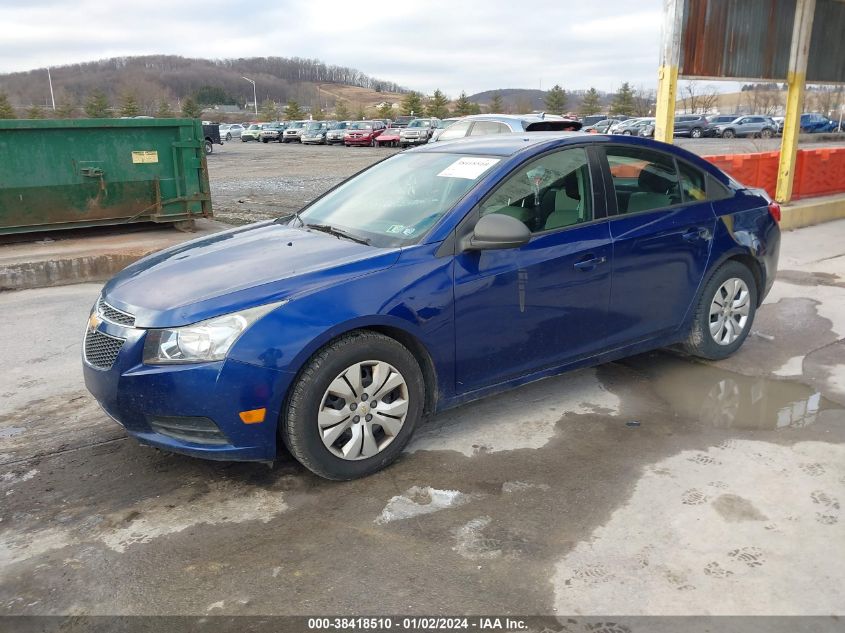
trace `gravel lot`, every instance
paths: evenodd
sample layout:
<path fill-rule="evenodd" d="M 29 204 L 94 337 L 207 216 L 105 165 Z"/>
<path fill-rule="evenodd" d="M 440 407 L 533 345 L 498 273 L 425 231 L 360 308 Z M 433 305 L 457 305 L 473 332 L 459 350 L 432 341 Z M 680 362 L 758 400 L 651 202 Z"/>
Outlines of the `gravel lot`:
<path fill-rule="evenodd" d="M 245 143 L 235 140 L 214 148 L 214 153 L 208 157 L 208 163 L 214 213 L 217 220 L 232 224 L 243 224 L 258 220 L 278 217 L 297 210 L 335 184 L 376 162 L 399 151 L 391 148 L 328 146 L 251 142 Z M 775 151 L 779 149 L 780 139 L 679 139 L 675 143 L 685 148 L 702 155 Z M 810 137 L 805 139 L 805 147 L 815 147 L 845 145 L 845 141 L 817 143 Z"/>

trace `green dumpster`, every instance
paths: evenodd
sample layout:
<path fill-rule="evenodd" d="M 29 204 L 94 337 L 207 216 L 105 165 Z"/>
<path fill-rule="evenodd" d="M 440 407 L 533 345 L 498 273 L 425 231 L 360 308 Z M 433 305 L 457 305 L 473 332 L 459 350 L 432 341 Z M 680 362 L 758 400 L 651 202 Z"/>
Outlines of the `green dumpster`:
<path fill-rule="evenodd" d="M 189 119 L 71 119 L 65 120 L 0 120 L 0 234 L 137 222 L 182 222 L 200 216 L 211 216 L 211 203 L 201 121 Z"/>

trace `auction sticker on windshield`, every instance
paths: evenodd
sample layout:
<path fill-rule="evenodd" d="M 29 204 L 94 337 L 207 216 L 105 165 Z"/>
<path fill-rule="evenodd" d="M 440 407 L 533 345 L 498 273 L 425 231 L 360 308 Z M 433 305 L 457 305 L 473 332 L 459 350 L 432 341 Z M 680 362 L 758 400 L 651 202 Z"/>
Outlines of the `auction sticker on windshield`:
<path fill-rule="evenodd" d="M 440 177 L 461 178 L 473 180 L 477 178 L 488 169 L 501 160 L 496 158 L 472 157 L 462 157 L 447 167 L 437 175 Z"/>

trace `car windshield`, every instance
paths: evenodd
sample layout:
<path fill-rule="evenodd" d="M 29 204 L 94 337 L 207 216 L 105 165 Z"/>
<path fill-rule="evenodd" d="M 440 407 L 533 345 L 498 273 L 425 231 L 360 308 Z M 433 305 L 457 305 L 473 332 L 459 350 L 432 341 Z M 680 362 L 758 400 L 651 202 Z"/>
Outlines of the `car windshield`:
<path fill-rule="evenodd" d="M 288 129 L 294 129 L 303 128 L 305 124 L 306 123 L 302 122 L 297 121 L 292 123 L 288 126 Z"/>
<path fill-rule="evenodd" d="M 326 126 L 325 125 L 324 123 L 309 123 L 306 127 L 307 132 L 308 131 L 318 131 Z"/>
<path fill-rule="evenodd" d="M 363 122 L 358 122 L 352 123 L 349 127 L 349 129 L 361 130 L 364 129 L 372 129 L 373 125 L 372 122 L 361 121 Z"/>
<path fill-rule="evenodd" d="M 261 130 L 262 128 L 262 126 L 257 124 L 252 124 L 254 125 L 250 125 L 249 129 L 252 130 Z"/>
<path fill-rule="evenodd" d="M 310 225 L 327 225 L 368 241 L 375 246 L 385 247 L 406 245 L 417 241 L 478 182 L 481 177 L 501 159 L 493 157 L 467 156 L 439 153 L 409 153 L 394 156 L 377 164 L 349 180 L 316 201 L 299 214 L 302 221 Z M 298 226 L 297 219 L 291 219 L 292 226 Z"/>
<path fill-rule="evenodd" d="M 430 120 L 426 119 L 418 119 L 411 122 L 407 127 L 413 128 L 417 128 L 428 127 L 430 124 Z"/>
<path fill-rule="evenodd" d="M 345 129 L 349 126 L 349 122 L 340 122 L 335 125 L 333 129 L 340 130 Z"/>

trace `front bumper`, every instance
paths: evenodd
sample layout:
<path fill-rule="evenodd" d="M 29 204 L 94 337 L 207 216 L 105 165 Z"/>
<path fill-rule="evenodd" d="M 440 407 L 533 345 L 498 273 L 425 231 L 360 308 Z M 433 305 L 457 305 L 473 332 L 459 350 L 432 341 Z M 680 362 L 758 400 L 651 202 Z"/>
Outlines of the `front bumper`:
<path fill-rule="evenodd" d="M 302 136 L 300 139 L 303 144 L 322 144 L 326 142 L 326 137 L 320 136 L 315 137 L 309 136 Z"/>
<path fill-rule="evenodd" d="M 400 144 L 424 144 L 428 142 L 428 137 L 408 137 L 400 136 Z"/>
<path fill-rule="evenodd" d="M 231 360 L 192 364 L 152 366 L 141 364 L 145 331 L 102 322 L 96 327 L 99 331 L 114 337 L 124 338 L 125 342 L 110 369 L 101 369 L 93 366 L 83 359 L 83 373 L 86 386 L 107 414 L 125 428 L 128 433 L 142 443 L 170 451 L 208 459 L 242 461 L 272 461 L 276 455 L 277 424 L 285 394 L 294 376 L 286 372 Z M 204 418 L 213 422 L 222 434 L 212 441 L 192 440 L 179 433 L 171 434 L 158 423 L 161 419 Z M 240 412 L 266 408 L 264 422 L 246 425 L 239 416 Z"/>
<path fill-rule="evenodd" d="M 344 144 L 349 145 L 362 145 L 369 146 L 373 141 L 373 137 L 356 138 L 348 137 L 344 137 Z"/>

